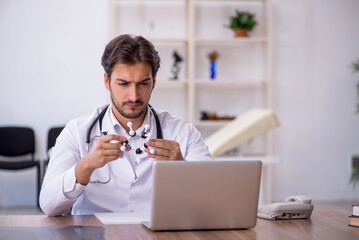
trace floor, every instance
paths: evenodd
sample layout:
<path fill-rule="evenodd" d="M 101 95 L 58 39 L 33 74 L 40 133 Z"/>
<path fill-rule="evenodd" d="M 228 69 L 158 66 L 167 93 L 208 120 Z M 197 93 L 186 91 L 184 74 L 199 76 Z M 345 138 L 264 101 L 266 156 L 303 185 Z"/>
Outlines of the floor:
<path fill-rule="evenodd" d="M 43 215 L 44 213 L 39 208 L 35 207 L 20 207 L 4 208 L 0 207 L 0 215 Z M 355 204 L 359 204 L 359 200 L 355 202 L 313 202 L 315 211 L 316 210 L 335 209 L 342 209 L 346 210 L 350 212 L 352 211 L 352 205 Z"/>

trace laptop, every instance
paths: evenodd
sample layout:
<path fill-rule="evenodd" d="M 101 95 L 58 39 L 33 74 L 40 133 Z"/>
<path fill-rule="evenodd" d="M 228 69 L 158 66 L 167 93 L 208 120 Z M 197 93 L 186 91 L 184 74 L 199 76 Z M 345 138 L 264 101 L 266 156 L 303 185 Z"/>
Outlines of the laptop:
<path fill-rule="evenodd" d="M 231 229 L 243 229 L 252 228 L 256 226 L 261 173 L 262 164 L 261 161 L 175 161 L 171 162 L 161 161 L 156 161 L 153 166 L 153 184 L 150 221 L 142 222 L 145 226 L 154 231 L 177 230 Z"/>

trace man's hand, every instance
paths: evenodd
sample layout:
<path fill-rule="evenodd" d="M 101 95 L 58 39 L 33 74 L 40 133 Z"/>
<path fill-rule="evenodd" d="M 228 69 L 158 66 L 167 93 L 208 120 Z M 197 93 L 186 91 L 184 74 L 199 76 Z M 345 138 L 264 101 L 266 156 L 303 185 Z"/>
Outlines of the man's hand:
<path fill-rule="evenodd" d="M 184 160 L 183 156 L 182 155 L 180 147 L 178 143 L 178 142 L 168 140 L 160 139 L 150 139 L 147 143 L 148 148 L 149 147 L 153 147 L 155 148 L 155 152 L 154 154 L 150 154 L 150 149 L 146 148 L 144 151 L 149 154 L 147 155 L 151 158 L 155 158 L 154 159 L 167 161 L 180 160 Z"/>
<path fill-rule="evenodd" d="M 111 161 L 118 159 L 123 153 L 120 149 L 122 145 L 122 142 L 128 140 L 124 137 L 119 135 L 106 135 L 98 138 L 94 146 L 89 153 L 76 164 L 75 171 L 76 178 L 77 182 L 83 185 L 87 185 L 94 170 L 98 168 L 102 167 Z M 127 144 L 126 149 L 127 151 L 130 150 L 130 146 Z"/>

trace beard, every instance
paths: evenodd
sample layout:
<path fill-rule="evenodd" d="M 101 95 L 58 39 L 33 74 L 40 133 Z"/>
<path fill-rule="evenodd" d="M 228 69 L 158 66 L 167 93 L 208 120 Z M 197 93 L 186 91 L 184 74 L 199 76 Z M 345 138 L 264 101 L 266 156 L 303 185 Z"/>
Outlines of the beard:
<path fill-rule="evenodd" d="M 117 102 L 114 98 L 112 92 L 111 94 L 111 99 L 112 103 L 120 114 L 124 117 L 130 119 L 135 119 L 141 116 L 146 112 L 148 104 L 146 102 L 146 104 L 142 101 L 139 100 L 135 101 L 126 101 L 121 104 Z M 128 104 L 136 104 L 140 105 L 136 108 L 140 108 L 140 110 L 135 112 L 134 110 L 131 110 L 131 112 L 126 112 L 124 109 L 124 107 Z"/>

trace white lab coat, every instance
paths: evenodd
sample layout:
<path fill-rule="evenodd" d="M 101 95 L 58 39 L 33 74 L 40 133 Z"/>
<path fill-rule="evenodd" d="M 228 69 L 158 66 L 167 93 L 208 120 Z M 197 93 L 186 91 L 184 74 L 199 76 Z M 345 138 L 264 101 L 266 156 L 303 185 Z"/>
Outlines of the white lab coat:
<path fill-rule="evenodd" d="M 52 216 L 62 214 L 72 207 L 72 214 L 82 215 L 100 212 L 141 211 L 149 211 L 152 186 L 152 163 L 157 160 L 149 158 L 144 151 L 140 156 L 135 153 L 136 148 L 143 148 L 144 139 L 139 136 L 146 123 L 150 125 L 151 138 L 156 138 L 157 131 L 154 117 L 149 108 L 142 126 L 136 132 L 136 137 L 131 138 L 117 121 L 109 107 L 102 121 L 102 131 L 101 133 L 98 121 L 91 132 L 91 143 L 87 146 L 86 141 L 87 132 L 91 124 L 106 105 L 102 105 L 95 110 L 91 115 L 80 117 L 70 121 L 59 136 L 53 149 L 50 162 L 44 179 L 40 195 L 40 205 L 45 214 Z M 122 135 L 127 137 L 132 150 L 125 153 L 123 157 L 109 163 L 103 167 L 94 171 L 88 184 L 84 186 L 76 182 L 75 173 L 75 164 L 88 153 L 88 146 L 90 150 L 98 137 L 103 136 L 103 132 Z M 161 124 L 164 139 L 176 141 L 179 143 L 183 157 L 187 160 L 213 160 L 198 130 L 189 123 L 165 111 L 156 111 Z"/>

